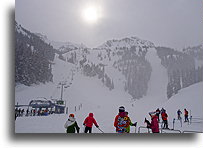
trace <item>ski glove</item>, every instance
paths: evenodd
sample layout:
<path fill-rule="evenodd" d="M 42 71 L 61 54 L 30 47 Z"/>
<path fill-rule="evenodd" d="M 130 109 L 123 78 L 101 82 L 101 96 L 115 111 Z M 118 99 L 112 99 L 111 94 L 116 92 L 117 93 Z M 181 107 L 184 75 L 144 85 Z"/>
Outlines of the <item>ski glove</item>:
<path fill-rule="evenodd" d="M 99 126 L 95 126 L 98 128 L 99 128 Z"/>

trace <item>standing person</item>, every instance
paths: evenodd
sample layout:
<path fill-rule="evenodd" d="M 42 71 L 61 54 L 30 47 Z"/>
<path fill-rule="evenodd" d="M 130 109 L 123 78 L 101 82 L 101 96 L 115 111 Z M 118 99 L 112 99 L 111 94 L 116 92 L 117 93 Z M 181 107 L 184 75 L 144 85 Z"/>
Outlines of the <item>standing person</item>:
<path fill-rule="evenodd" d="M 182 113 L 179 108 L 177 112 L 178 118 L 178 120 L 181 120 L 181 115 Z"/>
<path fill-rule="evenodd" d="M 83 124 L 85 127 L 85 133 L 88 133 L 86 132 L 92 133 L 92 130 L 93 122 L 94 124 L 98 129 L 99 127 L 96 121 L 93 116 L 93 113 L 89 113 L 89 116 L 85 119 Z"/>
<path fill-rule="evenodd" d="M 188 112 L 185 108 L 184 111 L 185 121 L 183 122 L 189 122 L 188 116 Z"/>
<path fill-rule="evenodd" d="M 80 129 L 79 127 L 74 116 L 74 114 L 70 114 L 69 117 L 64 126 L 66 129 L 66 133 L 75 133 L 76 130 L 78 134 Z"/>
<path fill-rule="evenodd" d="M 151 122 L 150 125 L 147 125 L 151 128 L 152 132 L 153 133 L 159 133 L 159 127 L 158 118 L 156 114 L 156 112 L 153 112 L 149 113 L 149 114 L 151 118 Z"/>
<path fill-rule="evenodd" d="M 162 116 L 163 124 L 165 125 L 162 127 L 168 129 L 168 119 L 167 121 L 168 116 L 166 112 L 166 110 L 164 110 L 161 115 Z"/>
<path fill-rule="evenodd" d="M 19 108 L 18 113 L 19 118 L 21 115 L 21 108 Z"/>
<path fill-rule="evenodd" d="M 156 111 L 156 115 L 158 118 L 159 123 L 160 121 L 159 115 L 160 117 L 160 111 L 158 107 Z"/>
<path fill-rule="evenodd" d="M 18 109 L 16 107 L 15 112 L 15 121 L 18 116 Z"/>
<path fill-rule="evenodd" d="M 120 108 L 119 106 L 119 114 L 115 117 L 114 124 L 115 128 L 116 126 L 116 132 L 119 133 L 127 133 L 127 128 L 128 128 L 130 124 L 130 120 L 126 114 L 125 109 L 122 105 Z"/>
<path fill-rule="evenodd" d="M 27 109 L 26 112 L 26 116 L 30 115 L 29 114 L 29 109 Z"/>

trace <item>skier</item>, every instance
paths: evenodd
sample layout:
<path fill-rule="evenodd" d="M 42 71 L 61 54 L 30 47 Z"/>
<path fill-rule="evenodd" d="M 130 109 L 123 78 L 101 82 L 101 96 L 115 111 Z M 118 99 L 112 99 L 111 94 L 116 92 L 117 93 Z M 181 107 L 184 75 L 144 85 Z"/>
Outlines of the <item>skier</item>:
<path fill-rule="evenodd" d="M 178 120 L 181 120 L 181 115 L 182 113 L 179 108 L 177 112 L 178 118 Z"/>
<path fill-rule="evenodd" d="M 128 116 L 128 112 L 124 112 L 126 113 L 126 115 L 130 121 L 130 123 L 128 127 L 126 128 L 126 132 L 129 133 L 130 133 L 130 126 L 135 126 L 136 129 L 137 122 L 133 123 L 131 121 L 130 117 Z"/>
<path fill-rule="evenodd" d="M 168 129 L 168 119 L 167 121 L 168 116 L 166 112 L 166 110 L 164 110 L 161 115 L 162 116 L 163 124 L 165 125 L 162 127 Z"/>
<path fill-rule="evenodd" d="M 29 109 L 27 109 L 26 112 L 26 116 L 30 115 L 29 114 Z"/>
<path fill-rule="evenodd" d="M 15 121 L 18 116 L 18 109 L 16 107 L 15 112 Z"/>
<path fill-rule="evenodd" d="M 130 120 L 126 114 L 125 109 L 122 105 L 120 108 L 119 106 L 119 114 L 115 117 L 114 124 L 115 128 L 116 126 L 116 132 L 119 133 L 127 133 L 127 129 L 130 124 Z"/>
<path fill-rule="evenodd" d="M 185 121 L 183 122 L 189 122 L 188 116 L 188 112 L 185 108 L 184 111 Z"/>
<path fill-rule="evenodd" d="M 156 111 L 156 115 L 158 118 L 159 123 L 160 121 L 160 117 L 159 119 L 160 111 L 158 107 Z"/>
<path fill-rule="evenodd" d="M 89 113 L 89 116 L 85 119 L 83 124 L 85 127 L 85 131 L 83 132 L 88 133 L 86 132 L 92 133 L 92 130 L 93 122 L 94 124 L 98 129 L 99 127 L 96 121 L 93 116 L 93 113 Z"/>
<path fill-rule="evenodd" d="M 74 119 L 74 114 L 70 114 L 69 117 L 64 126 L 66 128 L 66 132 L 69 133 L 75 133 L 75 128 L 78 134 L 80 129 L 77 123 L 75 117 Z"/>
<path fill-rule="evenodd" d="M 154 133 L 159 133 L 159 129 L 158 118 L 156 114 L 158 112 L 150 112 L 149 114 L 151 118 L 151 124 L 145 117 L 145 121 L 147 124 L 147 128 L 151 128 L 153 134 Z"/>
<path fill-rule="evenodd" d="M 22 109 L 21 112 L 21 116 L 25 115 L 24 114 L 24 109 Z"/>

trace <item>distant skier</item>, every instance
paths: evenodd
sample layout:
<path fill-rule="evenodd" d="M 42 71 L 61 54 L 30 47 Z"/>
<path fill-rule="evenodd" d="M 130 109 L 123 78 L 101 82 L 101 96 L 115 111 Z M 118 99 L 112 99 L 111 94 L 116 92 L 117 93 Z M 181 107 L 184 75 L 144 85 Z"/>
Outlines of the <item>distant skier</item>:
<path fill-rule="evenodd" d="M 158 118 L 156 114 L 156 112 L 150 112 L 149 114 L 151 118 L 151 124 L 145 117 L 145 123 L 147 123 L 147 128 L 150 128 L 152 131 L 152 133 L 159 133 L 159 127 Z"/>
<path fill-rule="evenodd" d="M 96 121 L 93 116 L 93 113 L 89 113 L 89 116 L 85 119 L 83 124 L 85 127 L 85 131 L 83 132 L 88 133 L 86 132 L 92 133 L 92 129 L 93 123 L 98 129 L 99 127 Z"/>
<path fill-rule="evenodd" d="M 15 121 L 17 119 L 18 115 L 18 110 L 19 109 L 15 108 Z"/>
<path fill-rule="evenodd" d="M 158 107 L 156 111 L 156 115 L 158 118 L 159 123 L 160 122 L 160 118 L 159 117 L 161 112 Z"/>
<path fill-rule="evenodd" d="M 126 132 L 129 133 L 130 133 L 130 126 L 135 126 L 136 129 L 137 122 L 133 123 L 131 121 L 130 117 L 128 116 L 128 112 L 125 112 L 127 117 L 129 118 L 130 122 L 129 126 L 126 128 Z"/>
<path fill-rule="evenodd" d="M 125 109 L 122 105 L 120 108 L 119 106 L 119 114 L 115 117 L 114 124 L 115 128 L 116 126 L 116 132 L 119 133 L 127 133 L 127 128 L 129 127 L 130 123 L 131 122 L 129 118 L 126 114 Z"/>
<path fill-rule="evenodd" d="M 77 123 L 75 117 L 74 119 L 74 114 L 70 114 L 69 117 L 64 126 L 66 128 L 66 132 L 69 133 L 75 133 L 77 131 L 78 134 L 80 129 Z"/>
<path fill-rule="evenodd" d="M 184 111 L 185 121 L 183 122 L 189 122 L 188 116 L 188 112 L 185 108 Z"/>
<path fill-rule="evenodd" d="M 24 109 L 22 109 L 21 112 L 21 116 L 25 115 L 24 114 Z"/>
<path fill-rule="evenodd" d="M 168 116 L 166 112 L 166 110 L 164 110 L 161 115 L 162 116 L 163 124 L 164 124 L 163 127 L 164 128 L 168 129 Z"/>
<path fill-rule="evenodd" d="M 181 115 L 182 113 L 179 108 L 177 112 L 178 118 L 178 120 L 181 120 Z"/>
<path fill-rule="evenodd" d="M 29 114 L 29 109 L 27 109 L 26 112 L 26 116 L 30 115 Z"/>

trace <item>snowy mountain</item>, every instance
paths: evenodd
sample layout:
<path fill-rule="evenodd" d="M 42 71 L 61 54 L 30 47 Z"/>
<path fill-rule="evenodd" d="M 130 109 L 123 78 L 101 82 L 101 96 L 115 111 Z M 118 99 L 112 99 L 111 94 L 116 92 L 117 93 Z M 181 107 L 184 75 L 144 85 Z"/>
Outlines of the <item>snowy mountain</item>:
<path fill-rule="evenodd" d="M 70 42 L 62 42 L 52 41 L 48 39 L 46 35 L 42 35 L 41 33 L 34 33 L 38 36 L 44 41 L 49 44 L 53 46 L 53 48 L 62 53 L 64 53 L 74 50 L 87 48 L 84 44 L 80 43 L 82 44 L 78 44 Z"/>
<path fill-rule="evenodd" d="M 20 83 L 21 84 L 28 85 L 40 83 L 42 82 L 43 83 L 51 81 L 53 76 L 51 72 L 52 67 L 51 66 L 52 62 L 54 59 L 54 51 L 53 47 L 47 44 L 37 36 L 29 31 L 25 29 L 20 25 L 15 22 L 15 32 L 16 38 L 15 53 L 15 80 L 16 84 Z"/>
<path fill-rule="evenodd" d="M 169 116 L 169 125 L 172 129 L 173 120 L 176 116 L 176 110 L 187 108 L 194 119 L 194 124 L 183 123 L 181 128 L 179 121 L 175 123 L 175 128 L 182 131 L 187 130 L 203 132 L 202 126 L 202 122 L 197 119 L 203 119 L 201 108 L 202 104 L 203 70 L 201 66 L 203 63 L 197 54 L 201 55 L 202 47 L 186 49 L 182 52 L 166 47 L 156 47 L 152 42 L 140 39 L 136 37 L 129 37 L 121 39 L 115 39 L 109 40 L 96 48 L 90 49 L 83 45 L 66 42 L 57 42 L 51 41 L 44 35 L 31 33 L 16 23 L 16 38 L 17 42 L 16 51 L 16 62 L 17 80 L 22 79 L 21 81 L 16 81 L 21 85 L 17 85 L 15 89 L 15 104 L 29 104 L 31 100 L 38 98 L 45 98 L 48 100 L 58 100 L 63 99 L 66 103 L 66 109 L 65 113 L 74 113 L 78 122 L 82 132 L 82 123 L 86 116 L 92 111 L 100 127 L 106 133 L 115 133 L 115 129 L 113 126 L 114 119 L 118 112 L 119 106 L 123 105 L 129 113 L 132 121 L 138 121 L 138 126 L 145 126 L 143 122 L 145 117 L 149 118 L 148 113 L 162 107 L 166 109 Z M 15 123 L 15 131 L 18 133 L 65 133 L 63 125 L 67 119 L 67 115 L 52 114 L 48 116 L 38 116 L 18 117 Z M 94 133 L 99 133 L 99 129 L 93 128 Z M 195 60 L 199 61 L 200 66 L 197 66 Z M 21 107 L 27 110 L 27 106 Z M 46 78 L 51 78 L 48 82 Z"/>
<path fill-rule="evenodd" d="M 98 47 L 99 48 L 103 49 L 104 48 L 118 49 L 119 48 L 131 48 L 136 47 L 139 51 L 139 46 L 140 48 L 143 47 L 141 48 L 150 47 L 154 47 L 154 44 L 152 42 L 144 40 L 142 40 L 136 37 L 125 37 L 127 38 L 119 39 L 114 39 L 106 41 L 106 42 Z"/>

